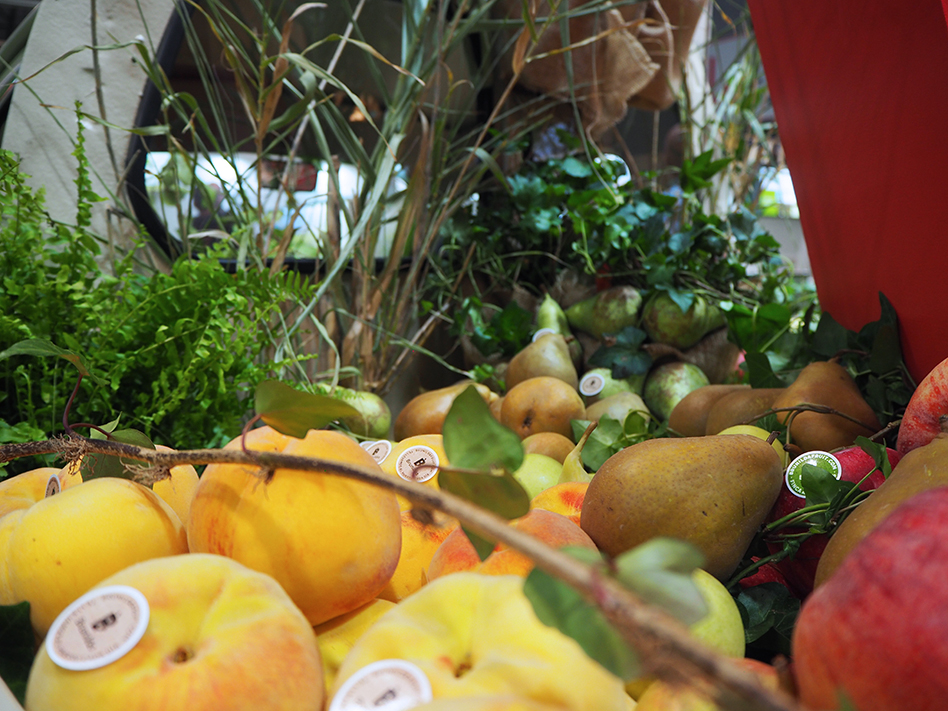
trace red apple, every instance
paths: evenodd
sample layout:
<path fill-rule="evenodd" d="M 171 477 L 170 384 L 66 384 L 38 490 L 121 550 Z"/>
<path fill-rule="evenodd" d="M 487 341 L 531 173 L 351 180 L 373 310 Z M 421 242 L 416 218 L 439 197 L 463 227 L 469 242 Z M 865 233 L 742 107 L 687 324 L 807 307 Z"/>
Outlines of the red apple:
<path fill-rule="evenodd" d="M 775 582 L 789 588 L 784 576 L 777 567 L 770 563 L 765 563 L 752 574 L 739 581 L 740 588 L 745 589 L 766 583 Z M 756 563 L 760 558 L 755 556 L 751 560 Z"/>
<path fill-rule="evenodd" d="M 948 517 L 948 486 L 922 492 L 902 504 L 853 549 L 834 574 L 804 602 L 791 639 L 796 679 L 803 705 L 814 710 L 838 709 L 840 691 L 861 711 L 891 711 L 898 709 L 933 711 L 944 709 L 948 691 L 948 676 L 942 672 L 948 664 Z"/>
<path fill-rule="evenodd" d="M 940 418 L 948 413 L 948 357 L 932 369 L 917 387 L 907 405 L 900 424 L 897 442 L 897 449 L 903 455 L 916 448 L 928 443 L 941 431 Z"/>
<path fill-rule="evenodd" d="M 817 565 L 828 540 L 826 535 L 815 535 L 806 539 L 792 558 L 786 558 L 775 563 L 775 567 L 782 573 L 791 592 L 802 599 L 812 592 Z M 853 446 L 834 453 L 841 466 L 841 480 L 859 484 L 860 491 L 874 490 L 886 480 L 881 471 L 874 471 L 875 460 L 858 446 Z M 780 494 L 768 520 L 770 522 L 780 519 L 804 507 L 805 499 L 798 497 L 784 484 Z M 898 451 L 887 448 L 890 465 L 894 468 L 902 456 Z M 778 542 L 768 542 L 768 549 L 772 554 L 783 546 Z M 805 528 L 782 529 L 787 532 L 802 532 Z"/>

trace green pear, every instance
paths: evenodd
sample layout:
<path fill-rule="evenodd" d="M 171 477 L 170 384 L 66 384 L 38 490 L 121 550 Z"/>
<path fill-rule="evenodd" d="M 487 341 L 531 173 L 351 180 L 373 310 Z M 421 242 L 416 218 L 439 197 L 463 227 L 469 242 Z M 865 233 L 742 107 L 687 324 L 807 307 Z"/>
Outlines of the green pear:
<path fill-rule="evenodd" d="M 333 388 L 325 383 L 315 383 L 314 390 L 319 394 L 331 397 L 351 406 L 360 413 L 340 420 L 352 432 L 375 440 L 388 438 L 392 422 L 392 413 L 386 402 L 378 395 L 365 391 L 354 390 L 340 386 Z"/>
<path fill-rule="evenodd" d="M 660 291 L 650 298 L 643 309 L 642 320 L 642 327 L 648 335 L 651 341 L 672 346 L 680 350 L 686 350 L 700 341 L 702 337 L 711 331 L 724 325 L 726 321 L 720 310 L 701 296 L 696 294 L 692 303 L 687 311 L 683 311 L 667 292 Z"/>
<path fill-rule="evenodd" d="M 667 421 L 675 407 L 686 396 L 693 391 L 710 384 L 706 375 L 698 366 L 682 361 L 673 361 L 652 368 L 647 375 L 643 391 L 643 398 L 650 412 L 662 421 Z"/>
<path fill-rule="evenodd" d="M 734 572 L 759 528 L 775 503 L 783 484 L 783 467 L 780 457 L 767 442 L 751 435 L 713 435 L 699 437 L 651 439 L 622 449 L 604 462 L 593 477 L 585 495 L 581 516 L 581 526 L 603 552 L 616 556 L 657 536 L 677 538 L 694 544 L 706 556 L 703 568 L 720 580 L 724 580 Z"/>
<path fill-rule="evenodd" d="M 623 392 L 633 393 L 638 395 L 642 394 L 646 375 L 633 375 L 619 379 L 612 377 L 611 368 L 599 367 L 588 370 L 580 380 L 578 389 L 588 406 L 598 401 Z"/>
<path fill-rule="evenodd" d="M 581 344 L 574 336 L 569 326 L 565 312 L 560 305 L 551 295 L 547 292 L 537 306 L 536 319 L 537 333 L 551 332 L 561 334 L 566 340 L 572 361 L 576 369 L 581 366 L 583 358 L 583 349 Z"/>
<path fill-rule="evenodd" d="M 588 333 L 598 339 L 608 333 L 617 333 L 626 327 L 637 323 L 642 303 L 642 297 L 638 290 L 630 286 L 618 286 L 601 291 L 594 296 L 570 306 L 565 312 L 570 326 Z"/>
<path fill-rule="evenodd" d="M 562 335 L 555 333 L 546 333 L 522 349 L 509 361 L 505 375 L 505 382 L 508 389 L 528 379 L 541 376 L 555 377 L 568 383 L 575 389 L 578 385 L 578 376 L 565 339 Z"/>
<path fill-rule="evenodd" d="M 602 416 L 607 415 L 623 424 L 631 412 L 639 412 L 647 423 L 652 418 L 643 400 L 639 395 L 629 392 L 620 392 L 603 399 L 587 407 L 585 419 L 597 422 Z"/>
<path fill-rule="evenodd" d="M 531 499 L 544 490 L 558 483 L 562 474 L 563 467 L 561 463 L 549 456 L 537 453 L 526 453 L 522 463 L 517 470 L 513 472 L 513 476 L 523 487 Z"/>

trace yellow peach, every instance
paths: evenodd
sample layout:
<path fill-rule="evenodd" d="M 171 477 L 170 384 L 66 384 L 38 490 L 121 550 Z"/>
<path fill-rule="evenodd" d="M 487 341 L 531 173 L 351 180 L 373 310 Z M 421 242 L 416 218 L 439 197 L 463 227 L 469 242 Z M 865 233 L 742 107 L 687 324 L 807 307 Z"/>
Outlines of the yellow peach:
<path fill-rule="evenodd" d="M 25 702 L 30 711 L 166 711 L 177 708 L 192 711 L 321 711 L 325 693 L 319 649 L 313 628 L 274 579 L 221 556 L 192 554 L 151 560 L 131 566 L 102 581 L 97 587 L 128 586 L 140 592 L 147 603 L 148 615 L 142 638 L 121 657 L 103 666 L 81 671 L 66 670 L 53 662 L 46 644 L 41 648 L 30 671 Z M 64 644 L 64 635 L 49 640 L 55 652 Z M 91 625 L 86 627 L 88 635 L 101 634 Z M 112 628 L 121 629 L 121 616 Z"/>
<path fill-rule="evenodd" d="M 17 516 L 6 535 L 6 551 L 0 550 L 7 564 L 9 594 L 14 602 L 29 601 L 32 624 L 38 635 L 43 636 L 58 614 L 75 599 L 103 579 L 134 563 L 154 558 L 188 552 L 185 528 L 174 511 L 151 490 L 137 483 L 119 478 L 103 477 L 64 490 L 12 515 Z"/>
<path fill-rule="evenodd" d="M 180 465 L 170 468 L 170 476 L 154 482 L 151 487 L 162 499 L 166 501 L 178 515 L 182 522 L 186 525 L 189 517 L 190 504 L 199 481 L 196 469 L 191 465 Z M 161 452 L 174 452 L 172 448 L 162 445 L 156 445 L 156 451 Z"/>
<path fill-rule="evenodd" d="M 402 532 L 402 546 L 398 564 L 392 578 L 383 590 L 379 593 L 379 597 L 394 602 L 398 602 L 419 589 L 427 582 L 427 571 L 434 555 L 442 543 L 459 525 L 456 519 L 450 518 L 438 512 L 433 513 L 434 521 L 430 523 L 423 523 L 415 518 L 410 509 L 401 512 Z"/>
<path fill-rule="evenodd" d="M 222 554 L 276 578 L 314 626 L 357 608 L 374 599 L 392 577 L 398 561 L 401 545 L 401 522 L 395 495 L 389 490 L 326 472 L 277 468 L 268 478 L 258 467 L 210 463 L 202 475 L 191 505 L 187 536 L 192 551 Z M 268 428 L 260 428 L 249 435 L 246 444 L 249 450 L 278 451 L 288 455 L 319 458 L 381 472 L 373 458 L 352 439 L 338 432 L 311 429 L 304 439 L 286 437 Z M 229 448 L 240 447 L 240 440 L 228 444 Z"/>
<path fill-rule="evenodd" d="M 352 611 L 316 626 L 315 630 L 322 660 L 325 683 L 327 688 L 331 686 L 338 670 L 348 652 L 365 631 L 388 610 L 396 606 L 396 602 L 378 598 Z"/>
<path fill-rule="evenodd" d="M 81 477 L 77 478 L 68 474 L 64 469 L 53 467 L 40 467 L 8 478 L 0 481 L 0 518 L 12 511 L 27 508 L 46 497 L 49 491 L 48 485 L 51 477 L 56 477 L 58 481 L 57 492 L 81 482 Z"/>

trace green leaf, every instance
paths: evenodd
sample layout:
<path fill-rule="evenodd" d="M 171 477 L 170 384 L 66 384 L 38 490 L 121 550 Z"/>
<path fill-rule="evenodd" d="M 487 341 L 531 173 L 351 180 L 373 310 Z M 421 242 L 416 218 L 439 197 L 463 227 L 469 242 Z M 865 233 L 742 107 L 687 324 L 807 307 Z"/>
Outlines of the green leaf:
<path fill-rule="evenodd" d="M 615 630 L 600 611 L 570 586 L 538 568 L 533 568 L 524 582 L 524 592 L 540 621 L 559 630 L 576 641 L 589 657 L 623 680 L 630 680 L 641 675 L 641 667 L 635 652 Z M 586 549 L 566 548 L 562 550 L 588 563 L 596 563 L 602 561 L 597 552 Z"/>
<path fill-rule="evenodd" d="M 520 437 L 514 432 L 497 421 L 490 412 L 489 407 L 474 386 L 470 385 L 455 397 L 443 424 L 443 444 L 449 461 L 458 468 L 487 470 L 504 469 L 510 472 L 516 471 L 523 463 L 524 453 Z"/>
<path fill-rule="evenodd" d="M 790 651 L 790 639 L 795 621 L 800 609 L 800 601 L 792 595 L 786 587 L 776 582 L 768 582 L 741 590 L 735 598 L 745 628 L 745 641 L 749 645 L 757 642 L 761 648 L 786 654 Z M 765 635 L 769 638 L 763 644 Z"/>
<path fill-rule="evenodd" d="M 102 379 L 92 373 L 85 361 L 80 355 L 72 351 L 60 348 L 47 339 L 34 338 L 17 342 L 0 353 L 0 360 L 17 355 L 27 355 L 43 357 L 60 357 L 72 363 L 83 377 L 87 377 L 100 385 L 105 383 Z"/>
<path fill-rule="evenodd" d="M 647 373 L 652 363 L 652 357 L 646 352 L 631 346 L 617 344 L 610 346 L 602 346 L 594 352 L 589 361 L 590 366 L 610 368 L 613 379 L 623 379 L 633 375 L 641 375 Z"/>
<path fill-rule="evenodd" d="M 828 358 L 848 348 L 849 342 L 849 332 L 832 317 L 828 312 L 823 312 L 813 337 L 811 348 L 816 355 Z"/>
<path fill-rule="evenodd" d="M 768 357 L 763 353 L 745 353 L 745 363 L 748 370 L 750 383 L 753 388 L 780 388 L 786 386 L 774 372 Z"/>
<path fill-rule="evenodd" d="M 255 410 L 263 422 L 283 434 L 298 438 L 304 438 L 310 429 L 320 429 L 332 422 L 347 417 L 359 417 L 360 413 L 353 407 L 332 397 L 299 391 L 277 380 L 262 381 L 255 389 Z"/>
<path fill-rule="evenodd" d="M 875 468 L 881 471 L 887 480 L 892 470 L 887 448 L 885 444 L 875 442 L 864 436 L 858 436 L 854 443 L 861 448 L 864 452 L 874 459 L 875 463 Z"/>
<path fill-rule="evenodd" d="M 619 581 L 647 602 L 661 607 L 687 625 L 693 624 L 705 616 L 708 610 L 704 597 L 692 578 L 693 571 L 704 563 L 704 556 L 694 545 L 681 540 L 664 537 L 656 537 L 620 555 L 615 561 Z"/>
<path fill-rule="evenodd" d="M 133 479 L 134 475 L 127 467 L 132 466 L 140 468 L 148 468 L 150 464 L 138 460 L 126 459 L 111 455 L 97 454 L 89 454 L 82 458 L 80 468 L 83 481 L 98 478 L 109 477 L 129 479 Z M 101 427 L 109 433 L 111 440 L 122 443 L 154 450 L 156 445 L 141 431 L 134 429 L 115 429 L 118 423 L 117 419 Z M 89 438 L 101 440 L 107 439 L 103 433 L 93 429 Z"/>
<path fill-rule="evenodd" d="M 30 606 L 27 601 L 12 605 L 0 605 L 0 677 L 22 706 L 25 702 L 25 694 L 27 681 L 34 656 L 34 634 L 30 619 Z"/>
<path fill-rule="evenodd" d="M 872 345 L 868 364 L 871 371 L 880 376 L 897 369 L 902 362 L 902 355 L 898 329 L 897 325 L 887 324 L 881 324 L 875 334 Z"/>

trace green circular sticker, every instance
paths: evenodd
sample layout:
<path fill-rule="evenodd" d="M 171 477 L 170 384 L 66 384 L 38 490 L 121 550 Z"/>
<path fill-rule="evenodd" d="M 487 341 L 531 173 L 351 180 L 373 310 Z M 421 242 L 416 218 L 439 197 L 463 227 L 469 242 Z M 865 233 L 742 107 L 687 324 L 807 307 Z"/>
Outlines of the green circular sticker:
<path fill-rule="evenodd" d="M 803 498 L 807 497 L 802 485 L 802 477 L 803 465 L 808 464 L 818 467 L 830 473 L 839 481 L 841 474 L 841 465 L 839 461 L 832 453 L 815 450 L 803 453 L 792 461 L 787 469 L 785 477 L 787 486 L 794 495 Z"/>

